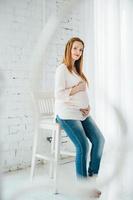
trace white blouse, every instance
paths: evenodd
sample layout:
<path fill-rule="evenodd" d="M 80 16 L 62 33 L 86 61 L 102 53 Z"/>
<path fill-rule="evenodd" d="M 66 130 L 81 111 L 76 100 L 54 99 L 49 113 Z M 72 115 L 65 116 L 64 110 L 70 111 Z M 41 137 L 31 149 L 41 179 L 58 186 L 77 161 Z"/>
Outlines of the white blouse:
<path fill-rule="evenodd" d="M 55 118 L 57 114 L 62 119 L 85 120 L 84 119 L 89 116 L 83 116 L 80 110 L 80 108 L 87 108 L 89 104 L 88 91 L 81 91 L 73 95 L 70 95 L 71 90 L 73 86 L 77 85 L 82 79 L 75 73 L 70 73 L 65 64 L 61 64 L 56 70 L 55 81 Z"/>

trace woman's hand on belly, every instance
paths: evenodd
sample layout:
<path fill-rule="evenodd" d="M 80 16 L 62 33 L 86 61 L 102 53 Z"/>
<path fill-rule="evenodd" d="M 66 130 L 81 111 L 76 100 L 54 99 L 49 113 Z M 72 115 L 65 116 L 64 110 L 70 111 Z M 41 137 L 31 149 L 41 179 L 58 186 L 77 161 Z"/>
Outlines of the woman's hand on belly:
<path fill-rule="evenodd" d="M 80 110 L 83 116 L 87 116 L 89 114 L 90 110 L 90 106 L 86 107 L 88 108 L 80 108 Z"/>

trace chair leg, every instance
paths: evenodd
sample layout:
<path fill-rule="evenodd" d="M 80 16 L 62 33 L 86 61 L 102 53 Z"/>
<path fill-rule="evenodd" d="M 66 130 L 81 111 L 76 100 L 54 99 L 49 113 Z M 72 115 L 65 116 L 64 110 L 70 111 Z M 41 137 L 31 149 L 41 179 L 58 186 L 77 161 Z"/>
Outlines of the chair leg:
<path fill-rule="evenodd" d="M 55 130 L 52 131 L 52 135 L 51 148 L 51 152 L 52 158 L 50 162 L 50 178 L 52 178 L 53 180 L 54 174 L 53 175 L 54 165 L 53 159 L 54 155 L 55 143 Z"/>
<path fill-rule="evenodd" d="M 55 162 L 54 169 L 54 193 L 57 194 L 58 192 L 58 187 L 57 189 L 58 184 L 57 180 L 59 173 L 58 174 L 59 170 L 58 169 L 59 165 L 60 151 L 60 140 L 61 130 L 59 125 L 58 124 L 56 128 L 55 141 L 55 160 L 54 164 Z"/>
<path fill-rule="evenodd" d="M 31 168 L 30 180 L 32 181 L 33 179 L 35 169 L 36 159 L 36 152 L 37 148 L 38 136 L 38 131 L 36 130 L 34 134 L 34 138 L 33 145 L 32 155 Z"/>

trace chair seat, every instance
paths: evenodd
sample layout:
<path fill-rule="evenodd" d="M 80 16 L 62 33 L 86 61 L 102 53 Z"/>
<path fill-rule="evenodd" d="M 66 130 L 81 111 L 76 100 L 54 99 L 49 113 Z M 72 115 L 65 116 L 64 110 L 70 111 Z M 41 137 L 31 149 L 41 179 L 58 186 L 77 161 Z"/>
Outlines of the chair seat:
<path fill-rule="evenodd" d="M 58 125 L 58 122 L 57 124 L 53 116 L 52 117 L 50 116 L 43 116 L 40 121 L 40 128 L 47 129 L 51 129 L 51 130 L 55 129 L 55 131 Z"/>

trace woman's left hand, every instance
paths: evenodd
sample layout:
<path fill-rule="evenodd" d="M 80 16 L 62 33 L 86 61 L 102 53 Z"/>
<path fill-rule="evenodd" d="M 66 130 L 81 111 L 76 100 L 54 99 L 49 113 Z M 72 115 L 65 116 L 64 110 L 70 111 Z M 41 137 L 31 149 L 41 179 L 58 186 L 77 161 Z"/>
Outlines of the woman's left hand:
<path fill-rule="evenodd" d="M 87 116 L 89 114 L 90 110 L 90 106 L 86 107 L 88 108 L 81 108 L 80 111 L 81 111 L 83 116 Z"/>

